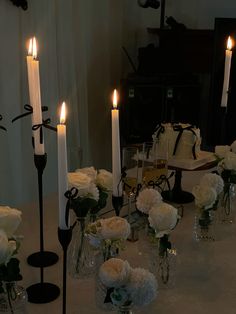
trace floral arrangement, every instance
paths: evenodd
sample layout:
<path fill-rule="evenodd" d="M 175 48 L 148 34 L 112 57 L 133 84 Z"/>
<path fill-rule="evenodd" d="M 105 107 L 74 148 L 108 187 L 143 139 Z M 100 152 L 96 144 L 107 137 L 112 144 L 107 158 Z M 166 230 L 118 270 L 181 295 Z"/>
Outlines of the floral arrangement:
<path fill-rule="evenodd" d="M 224 188 L 224 182 L 222 178 L 218 174 L 214 173 L 207 173 L 201 178 L 200 182 L 200 186 L 207 186 L 212 187 L 215 191 L 218 197 L 221 194 Z"/>
<path fill-rule="evenodd" d="M 129 306 L 143 306 L 147 305 L 155 299 L 157 295 L 157 291 L 158 285 L 155 276 L 146 269 L 138 268 L 132 268 L 127 261 L 115 258 L 112 258 L 102 264 L 99 270 L 99 278 L 102 283 L 107 289 L 107 294 L 104 303 L 110 302 L 118 307 Z"/>
<path fill-rule="evenodd" d="M 97 214 L 101 209 L 105 207 L 109 191 L 112 190 L 112 174 L 104 169 L 96 170 L 92 167 L 88 167 L 84 168 L 78 169 L 74 172 L 68 173 L 69 189 L 76 188 L 78 192 L 75 198 L 72 200 L 71 205 L 77 217 L 85 217 L 88 213 L 90 209 L 90 214 Z"/>
<path fill-rule="evenodd" d="M 137 209 L 145 214 L 148 214 L 151 209 L 155 204 L 156 206 L 162 203 L 162 197 L 160 193 L 156 190 L 152 188 L 144 188 L 139 194 L 137 198 L 136 203 Z"/>
<path fill-rule="evenodd" d="M 128 238 L 131 229 L 130 225 L 126 219 L 116 216 L 114 217 L 104 219 L 100 219 L 93 223 L 91 223 L 87 226 L 86 233 L 89 236 L 90 242 L 93 246 L 101 248 L 103 252 L 103 256 L 104 260 L 109 259 L 112 255 L 112 250 L 116 251 L 119 249 L 123 249 L 125 240 Z"/>
<path fill-rule="evenodd" d="M 21 211 L 15 209 L 8 206 L 0 206 L 0 293 L 6 292 L 4 290 L 3 282 L 9 282 L 21 280 L 22 278 L 19 267 L 19 260 L 15 257 L 14 257 L 17 253 L 19 247 L 19 243 L 14 235 L 14 234 L 18 227 L 21 221 Z"/>
<path fill-rule="evenodd" d="M 218 171 L 225 183 L 236 183 L 236 154 L 233 152 L 227 152 L 227 153 L 223 159 L 219 162 L 218 167 Z"/>

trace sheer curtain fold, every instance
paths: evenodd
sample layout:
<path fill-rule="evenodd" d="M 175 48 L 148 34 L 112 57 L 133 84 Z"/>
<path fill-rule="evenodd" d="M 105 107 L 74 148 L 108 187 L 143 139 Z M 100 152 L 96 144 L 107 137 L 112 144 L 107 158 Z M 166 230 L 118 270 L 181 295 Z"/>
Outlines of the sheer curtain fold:
<path fill-rule="evenodd" d="M 0 113 L 4 118 L 0 123 L 8 128 L 7 134 L 0 130 L 1 151 L 0 158 L 0 204 L 7 204 L 11 206 L 17 206 L 22 203 L 37 200 L 37 178 L 33 160 L 33 151 L 31 143 L 31 118 L 27 117 L 12 124 L 10 119 L 24 112 L 23 105 L 29 102 L 26 61 L 27 48 L 26 42 L 33 34 L 37 37 L 39 44 L 39 51 L 41 86 L 42 104 L 50 109 L 43 114 L 45 119 L 49 117 L 52 121 L 52 125 L 57 125 L 59 118 L 58 108 L 60 103 L 64 100 L 68 102 L 68 157 L 70 170 L 80 166 L 93 165 L 98 168 L 110 168 L 111 149 L 110 126 L 111 93 L 114 86 L 119 84 L 122 40 L 121 32 L 122 26 L 123 2 L 118 0 L 109 1 L 105 0 L 51 0 L 30 0 L 27 12 L 16 7 L 9 1 L 0 1 L 0 34 L 2 46 L 0 52 L 1 67 L 0 74 Z M 44 173 L 44 186 L 45 196 L 57 191 L 57 146 L 55 133 L 44 129 L 45 144 L 48 160 Z M 81 163 L 81 150 L 83 159 Z"/>

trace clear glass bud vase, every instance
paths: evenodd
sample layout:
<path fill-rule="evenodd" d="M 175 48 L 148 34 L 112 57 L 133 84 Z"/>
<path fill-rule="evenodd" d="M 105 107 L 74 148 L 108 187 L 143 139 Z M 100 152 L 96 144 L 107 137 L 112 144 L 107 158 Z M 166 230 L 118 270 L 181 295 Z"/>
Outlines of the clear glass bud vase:
<path fill-rule="evenodd" d="M 152 245 L 152 248 L 150 252 L 149 268 L 152 273 L 156 276 L 159 286 L 159 288 L 170 288 L 174 286 L 176 282 L 176 277 L 177 257 L 177 251 L 175 247 L 170 242 L 168 239 L 168 235 L 165 235 L 163 238 L 157 239 L 156 243 Z M 165 243 L 163 246 L 163 239 L 165 236 L 164 243 Z M 167 242 L 169 247 L 166 246 Z"/>
<path fill-rule="evenodd" d="M 209 209 L 197 208 L 195 216 L 194 231 L 194 237 L 196 241 L 203 241 L 208 242 L 215 241 L 216 236 L 215 235 L 215 219 L 216 211 L 211 209 Z"/>
<path fill-rule="evenodd" d="M 84 278 L 90 276 L 95 273 L 96 269 L 96 255 L 97 253 L 95 248 L 90 244 L 89 239 L 85 233 L 86 229 L 87 221 L 85 217 L 77 218 L 76 224 L 73 229 L 72 240 L 68 252 L 68 257 L 69 273 L 71 277 L 76 278 Z"/>
<path fill-rule="evenodd" d="M 131 305 L 122 305 L 124 306 L 119 306 L 118 311 L 117 309 L 117 314 L 134 314 L 134 311 L 133 313 Z"/>
<path fill-rule="evenodd" d="M 19 314 L 25 314 L 26 312 L 27 294 L 24 288 L 20 286 L 15 282 L 2 282 L 1 285 L 4 292 L 0 292 L 0 313 Z"/>
<path fill-rule="evenodd" d="M 235 213 L 233 207 L 233 199 L 235 195 L 235 186 L 233 183 L 225 182 L 224 185 L 224 191 L 223 191 L 221 196 L 220 205 L 218 213 L 218 216 L 219 222 L 224 223 L 232 223 L 234 220 Z"/>

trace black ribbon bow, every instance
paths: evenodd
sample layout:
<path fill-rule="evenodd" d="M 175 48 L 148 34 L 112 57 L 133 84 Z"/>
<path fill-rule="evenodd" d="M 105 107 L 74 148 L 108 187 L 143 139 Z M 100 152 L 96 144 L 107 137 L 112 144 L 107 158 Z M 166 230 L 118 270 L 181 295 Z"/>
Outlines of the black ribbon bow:
<path fill-rule="evenodd" d="M 194 126 L 191 125 L 183 128 L 181 125 L 174 125 L 173 128 L 174 131 L 178 131 L 179 133 L 176 139 L 175 145 L 173 153 L 174 156 L 176 153 L 179 142 L 184 131 L 188 131 L 192 132 L 195 136 L 197 139 L 197 136 L 194 130 Z M 196 161 L 196 139 L 193 145 L 192 150 L 193 157 Z"/>
<path fill-rule="evenodd" d="M 19 119 L 20 119 L 33 113 L 33 107 L 31 105 L 27 104 L 26 105 L 25 103 L 24 108 L 27 112 L 24 113 L 18 116 L 13 119 L 12 118 L 12 123 Z M 48 107 L 46 106 L 42 106 L 42 112 L 48 111 Z"/>
<path fill-rule="evenodd" d="M 155 132 L 156 132 L 156 139 L 159 139 L 160 134 L 165 132 L 165 129 L 163 125 L 161 124 L 162 125 L 157 125 Z"/>
<path fill-rule="evenodd" d="M 51 119 L 49 118 L 45 119 L 47 120 L 43 120 L 41 124 L 36 124 L 32 126 L 32 130 L 35 131 L 39 129 L 40 129 L 40 144 L 44 143 L 43 142 L 43 129 L 42 129 L 43 127 L 48 128 L 55 130 L 55 128 L 51 126 L 48 125 L 51 123 Z"/>
<path fill-rule="evenodd" d="M 70 227 L 68 226 L 69 220 L 69 211 L 71 207 L 71 201 L 76 198 L 77 198 L 78 193 L 78 189 L 74 187 L 71 188 L 71 189 L 65 192 L 64 196 L 68 199 L 66 205 L 65 219 L 67 227 Z"/>
<path fill-rule="evenodd" d="M 5 127 L 1 126 L 0 125 L 0 129 L 5 130 L 3 131 L 7 131 L 7 129 Z M 2 115 L 0 115 L 0 122 L 3 118 Z"/>

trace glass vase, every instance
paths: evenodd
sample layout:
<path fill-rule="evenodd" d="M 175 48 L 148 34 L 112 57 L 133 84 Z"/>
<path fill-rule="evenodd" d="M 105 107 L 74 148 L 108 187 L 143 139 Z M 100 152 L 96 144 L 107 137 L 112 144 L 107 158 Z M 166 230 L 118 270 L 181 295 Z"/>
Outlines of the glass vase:
<path fill-rule="evenodd" d="M 234 220 L 234 216 L 235 214 L 233 208 L 233 199 L 235 195 L 235 186 L 233 183 L 225 182 L 224 185 L 224 190 L 221 196 L 220 206 L 218 212 L 218 218 L 220 223 L 232 223 Z"/>
<path fill-rule="evenodd" d="M 4 291 L 4 292 L 0 293 L 0 313 L 18 314 L 22 314 L 26 313 L 27 294 L 24 288 L 20 286 L 15 282 L 2 282 L 2 287 Z"/>
<path fill-rule="evenodd" d="M 196 241 L 203 241 L 208 242 L 215 241 L 215 219 L 216 211 L 214 210 L 208 209 L 206 210 L 198 207 L 195 215 L 194 232 L 194 237 Z"/>
<path fill-rule="evenodd" d="M 134 311 L 133 313 L 131 305 L 122 305 L 121 307 L 120 305 L 117 311 L 117 314 L 134 314 Z"/>
<path fill-rule="evenodd" d="M 90 276 L 95 273 L 96 269 L 96 258 L 97 252 L 95 248 L 91 245 L 87 236 L 85 232 L 86 231 L 87 219 L 83 217 L 77 219 L 76 224 L 73 230 L 72 236 L 72 240 L 68 252 L 68 257 L 69 273 L 71 277 L 76 278 L 84 278 Z"/>
<path fill-rule="evenodd" d="M 115 306 L 110 302 L 106 302 L 107 293 L 108 293 L 107 287 L 105 287 L 97 275 L 96 277 L 95 286 L 95 301 L 98 308 L 104 311 L 108 311 L 110 312 L 115 310 Z"/>
<path fill-rule="evenodd" d="M 165 288 L 170 288 L 174 286 L 176 282 L 176 277 L 177 257 L 177 252 L 176 248 L 174 248 L 172 243 L 171 248 L 167 248 L 163 249 L 161 245 L 161 239 L 157 239 L 157 242 L 152 244 L 152 247 L 150 253 L 149 266 L 149 270 L 156 276 L 158 283 L 160 289 Z"/>

